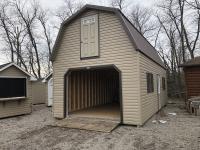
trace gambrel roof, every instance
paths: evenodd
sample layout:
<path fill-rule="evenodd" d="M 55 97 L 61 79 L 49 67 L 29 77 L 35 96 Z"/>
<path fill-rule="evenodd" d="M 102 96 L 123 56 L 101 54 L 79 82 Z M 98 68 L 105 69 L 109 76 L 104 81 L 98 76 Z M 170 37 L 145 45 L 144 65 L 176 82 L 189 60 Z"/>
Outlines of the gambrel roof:
<path fill-rule="evenodd" d="M 141 52 L 142 53 L 150 59 L 162 67 L 165 68 L 165 66 L 158 54 L 158 53 L 156 50 L 147 40 L 134 26 L 120 10 L 116 8 L 100 6 L 93 5 L 89 5 L 87 4 L 73 15 L 67 19 L 67 20 L 62 23 L 56 40 L 54 45 L 52 54 L 51 59 L 53 62 L 56 56 L 57 46 L 61 37 L 62 34 L 61 34 L 65 26 L 72 22 L 71 21 L 75 19 L 87 10 L 91 10 L 90 9 L 103 11 L 112 12 L 119 18 L 121 23 L 129 38 L 132 42 L 136 50 Z"/>

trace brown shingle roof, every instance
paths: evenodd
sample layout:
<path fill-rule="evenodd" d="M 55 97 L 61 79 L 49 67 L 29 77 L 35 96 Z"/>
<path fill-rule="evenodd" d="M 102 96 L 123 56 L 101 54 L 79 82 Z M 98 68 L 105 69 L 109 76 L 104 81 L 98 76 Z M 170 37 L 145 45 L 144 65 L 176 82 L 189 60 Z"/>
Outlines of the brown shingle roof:
<path fill-rule="evenodd" d="M 116 8 L 100 6 L 92 5 L 86 5 L 82 8 L 76 13 L 70 17 L 65 21 L 62 23 L 56 40 L 54 45 L 52 54 L 51 59 L 53 61 L 56 55 L 56 48 L 59 42 L 63 28 L 83 12 L 89 9 L 93 9 L 98 10 L 112 12 L 116 14 L 119 18 L 125 30 L 133 44 L 135 48 L 153 61 L 164 68 L 165 68 L 165 66 L 158 54 L 158 53 L 156 50 L 146 39 L 134 26 L 125 16 L 120 10 Z"/>
<path fill-rule="evenodd" d="M 196 57 L 195 58 L 188 61 L 187 62 L 180 65 L 178 66 L 183 67 L 189 67 L 196 66 L 200 66 L 200 56 Z"/>

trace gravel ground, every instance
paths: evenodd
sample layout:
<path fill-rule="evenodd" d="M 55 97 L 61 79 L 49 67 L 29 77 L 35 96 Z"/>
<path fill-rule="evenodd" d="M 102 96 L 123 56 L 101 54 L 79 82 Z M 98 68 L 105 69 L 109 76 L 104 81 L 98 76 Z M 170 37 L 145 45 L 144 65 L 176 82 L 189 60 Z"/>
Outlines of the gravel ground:
<path fill-rule="evenodd" d="M 168 150 L 200 150 L 200 116 L 194 116 L 190 115 L 186 112 L 184 108 L 183 103 L 177 102 L 173 104 L 168 104 L 161 112 L 150 119 L 143 127 L 125 126 L 121 126 L 119 127 L 111 133 L 104 133 L 98 132 L 64 128 L 54 127 L 48 125 L 52 124 L 54 120 L 51 115 L 51 110 L 43 105 L 38 106 L 34 106 L 34 110 L 31 115 L 27 115 L 16 117 L 4 119 L 0 119 L 0 150 L 8 149 L 9 150 L 47 150 L 59 150 L 63 149 L 68 150 L 80 150 L 78 149 L 84 150 L 88 149 L 95 150 L 104 150 L 108 149 L 121 150 Z M 151 122 L 156 119 L 161 119 L 167 121 L 165 124 L 159 123 L 153 123 Z M 177 114 L 176 116 L 168 115 L 169 112 L 173 112 Z"/>

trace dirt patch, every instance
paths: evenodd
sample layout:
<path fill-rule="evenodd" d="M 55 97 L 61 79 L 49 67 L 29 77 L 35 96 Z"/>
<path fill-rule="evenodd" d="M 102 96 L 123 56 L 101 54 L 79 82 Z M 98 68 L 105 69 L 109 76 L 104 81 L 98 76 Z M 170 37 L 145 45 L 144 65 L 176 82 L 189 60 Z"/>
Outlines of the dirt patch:
<path fill-rule="evenodd" d="M 105 133 L 90 131 L 74 129 L 56 127 L 48 126 L 54 122 L 54 120 L 51 114 L 51 109 L 41 105 L 34 109 L 33 113 L 30 115 L 26 115 L 12 118 L 4 119 L 0 119 L 0 149 L 23 150 L 31 149 L 38 150 L 44 149 L 51 150 L 69 150 L 67 149 L 74 150 L 106 150 L 108 149 L 119 150 L 123 149 L 128 150 L 130 149 L 139 150 L 200 150 L 200 117 L 189 115 L 184 108 L 183 103 L 177 102 L 173 102 L 173 104 L 170 104 L 166 107 L 159 113 L 149 120 L 143 127 L 123 126 L 118 127 L 117 129 L 110 133 Z M 168 122 L 163 124 L 158 122 L 154 123 L 151 122 L 156 119 L 158 120 L 160 119 Z M 176 115 L 170 115 L 167 113 L 176 113 Z"/>

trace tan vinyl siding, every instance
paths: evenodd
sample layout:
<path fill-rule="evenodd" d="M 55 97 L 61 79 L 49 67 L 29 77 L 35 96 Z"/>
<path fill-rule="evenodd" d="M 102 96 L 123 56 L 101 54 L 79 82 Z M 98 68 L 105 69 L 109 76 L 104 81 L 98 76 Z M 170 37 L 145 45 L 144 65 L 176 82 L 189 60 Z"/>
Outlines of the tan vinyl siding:
<path fill-rule="evenodd" d="M 23 100 L 14 100 L 2 102 L 0 100 L 0 118 L 8 117 L 13 116 L 24 114 L 26 114 L 31 113 L 32 109 L 32 95 L 31 90 L 32 86 L 30 81 L 26 74 L 25 74 L 21 71 L 15 67 L 12 66 L 1 72 L 0 73 L 0 77 L 27 77 L 27 98 Z"/>
<path fill-rule="evenodd" d="M 165 81 L 166 79 L 166 70 L 164 69 L 154 62 L 141 53 L 140 54 L 140 82 L 141 88 L 140 90 L 141 100 L 142 124 L 148 119 L 155 113 L 158 111 L 158 106 L 157 87 L 157 74 L 160 75 L 161 79 L 161 96 L 160 94 L 161 100 L 161 105 L 163 106 L 166 104 L 167 100 L 167 89 L 163 90 L 162 87 L 162 77 L 165 77 Z M 147 88 L 146 73 L 149 72 L 153 74 L 154 82 L 154 92 L 152 93 L 147 93 Z"/>
<path fill-rule="evenodd" d="M 32 83 L 32 103 L 35 104 L 39 104 L 46 103 L 46 88 L 47 88 L 45 83 L 44 83 L 40 81 L 35 81 L 33 82 Z"/>
<path fill-rule="evenodd" d="M 53 91 L 53 98 L 54 96 L 53 107 L 54 117 L 60 118 L 64 117 L 64 80 L 64 76 L 66 72 L 69 68 L 73 68 L 87 66 L 94 66 L 114 64 L 121 70 L 122 74 L 122 84 L 123 118 L 125 124 L 134 124 L 136 125 L 141 124 L 140 116 L 139 97 L 140 88 L 139 87 L 139 68 L 138 70 L 139 65 L 138 52 L 134 48 L 122 26 L 119 19 L 112 13 L 100 12 L 92 11 L 88 11 L 81 16 L 93 15 L 98 13 L 99 19 L 99 42 L 100 57 L 94 59 L 80 60 L 80 17 L 68 25 L 63 32 L 63 36 L 59 42 L 58 50 L 55 61 L 53 63 L 53 78 L 54 82 Z"/>

